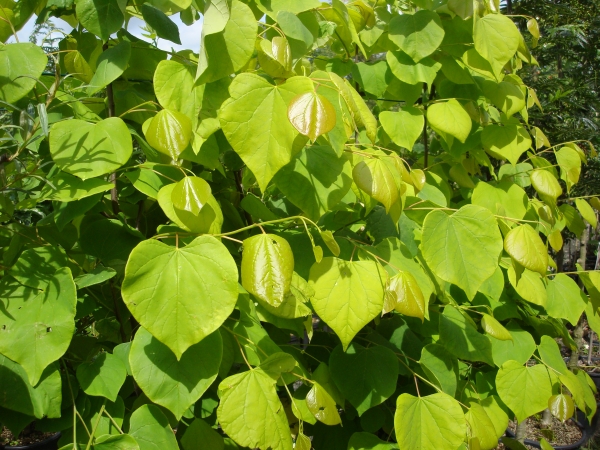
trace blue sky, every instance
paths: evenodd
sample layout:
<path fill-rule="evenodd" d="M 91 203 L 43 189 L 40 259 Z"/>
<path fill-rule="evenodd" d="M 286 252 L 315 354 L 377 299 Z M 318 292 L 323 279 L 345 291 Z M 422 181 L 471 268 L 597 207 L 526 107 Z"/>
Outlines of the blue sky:
<path fill-rule="evenodd" d="M 183 24 L 178 14 L 170 17 L 177 25 L 179 29 L 182 45 L 178 45 L 163 39 L 158 39 L 158 44 L 159 48 L 166 50 L 176 49 L 176 51 L 184 49 L 190 49 L 197 53 L 199 52 L 202 27 L 202 19 L 190 26 Z M 127 29 L 130 33 L 140 38 L 145 39 L 142 35 L 141 26 L 145 25 L 141 19 L 133 18 L 129 21 Z M 35 24 L 35 16 L 17 33 L 20 42 L 27 42 Z M 54 17 L 51 19 L 56 27 L 68 33 L 73 28 L 62 20 Z M 10 38 L 7 42 L 14 42 L 14 38 Z"/>

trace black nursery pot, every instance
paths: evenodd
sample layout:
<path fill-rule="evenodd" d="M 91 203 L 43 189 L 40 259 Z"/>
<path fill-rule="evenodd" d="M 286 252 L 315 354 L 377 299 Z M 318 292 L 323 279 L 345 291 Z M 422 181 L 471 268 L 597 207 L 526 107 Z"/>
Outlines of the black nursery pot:
<path fill-rule="evenodd" d="M 582 411 L 577 410 L 576 417 L 573 419 L 575 423 L 582 431 L 582 436 L 579 441 L 571 444 L 552 446 L 556 450 L 577 450 L 584 446 L 594 435 L 597 425 L 600 411 L 596 413 L 592 420 L 591 425 Z M 524 444 L 536 448 L 541 449 L 541 445 L 540 442 L 533 440 L 525 439 Z M 510 430 L 506 430 L 506 435 L 513 438 L 515 437 L 514 433 Z M 600 401 L 597 406 L 600 407 Z"/>
<path fill-rule="evenodd" d="M 11 446 L 0 447 L 6 450 L 58 450 L 58 442 L 61 436 L 60 432 L 43 441 L 35 443 L 29 445 Z"/>

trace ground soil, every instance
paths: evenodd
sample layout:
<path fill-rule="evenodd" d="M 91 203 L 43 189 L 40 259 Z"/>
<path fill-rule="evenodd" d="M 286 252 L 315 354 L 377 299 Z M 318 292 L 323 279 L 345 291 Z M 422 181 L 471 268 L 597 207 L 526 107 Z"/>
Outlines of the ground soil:
<path fill-rule="evenodd" d="M 15 438 L 9 429 L 3 426 L 0 433 L 0 446 L 12 446 L 29 445 L 46 440 L 53 436 L 56 433 L 52 432 L 46 433 L 39 431 L 34 430 L 30 431 L 24 430 L 18 438 Z"/>
<path fill-rule="evenodd" d="M 550 427 L 550 432 L 544 431 L 542 429 L 540 420 L 535 417 L 531 417 L 527 419 L 527 434 L 526 439 L 539 441 L 543 438 L 550 442 L 551 445 L 565 445 L 577 442 L 582 436 L 582 432 L 572 420 L 569 420 L 564 423 L 553 417 L 551 426 Z M 512 421 L 509 424 L 509 428 L 514 434 L 516 427 L 516 423 Z M 496 448 L 499 450 L 504 449 L 504 445 L 500 445 Z M 532 447 L 526 446 L 529 448 L 534 448 Z"/>

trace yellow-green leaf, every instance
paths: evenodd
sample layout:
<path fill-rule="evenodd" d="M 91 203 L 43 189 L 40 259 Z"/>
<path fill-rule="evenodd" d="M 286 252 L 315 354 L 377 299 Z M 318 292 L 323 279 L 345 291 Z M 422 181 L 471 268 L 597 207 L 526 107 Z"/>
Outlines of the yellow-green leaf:
<path fill-rule="evenodd" d="M 532 185 L 536 191 L 540 196 L 541 199 L 549 203 L 554 204 L 556 200 L 562 193 L 562 189 L 557 180 L 551 172 L 544 169 L 535 169 L 530 173 L 530 177 Z"/>
<path fill-rule="evenodd" d="M 512 229 L 506 236 L 504 240 L 504 248 L 509 255 L 522 266 L 532 271 L 545 275 L 548 267 L 548 255 L 546 247 L 537 232 L 529 224 L 523 224 Z"/>
<path fill-rule="evenodd" d="M 316 313 L 335 331 L 346 349 L 354 337 L 362 327 L 379 315 L 383 309 L 384 288 L 388 275 L 380 265 L 372 261 L 346 261 L 331 257 L 326 257 L 319 263 L 312 266 L 310 270 L 309 285 L 314 288 L 315 294 L 311 301 Z"/>
<path fill-rule="evenodd" d="M 242 286 L 258 298 L 275 307 L 280 306 L 290 289 L 294 267 L 294 257 L 289 243 L 282 237 L 271 234 L 260 234 L 245 240 L 243 246 L 241 273 Z"/>
<path fill-rule="evenodd" d="M 584 199 L 579 198 L 575 200 L 576 206 L 581 215 L 592 227 L 592 228 L 596 228 L 597 224 L 597 219 L 596 214 L 593 210 L 589 203 Z"/>
<path fill-rule="evenodd" d="M 386 288 L 384 305 L 382 313 L 386 313 L 394 309 L 400 313 L 407 316 L 414 317 L 424 320 L 426 304 L 423 294 L 416 280 L 412 274 L 405 271 L 401 271 L 389 279 Z"/>
<path fill-rule="evenodd" d="M 513 340 L 513 338 L 509 331 L 499 322 L 492 316 L 488 314 L 483 314 L 481 321 L 482 327 L 487 334 L 499 340 Z"/>
<path fill-rule="evenodd" d="M 313 142 L 320 136 L 332 130 L 336 124 L 336 114 L 333 105 L 323 96 L 314 92 L 300 94 L 293 98 L 289 105 L 287 114 L 289 119 L 292 124 L 300 133 L 309 137 Z"/>
<path fill-rule="evenodd" d="M 449 143 L 449 137 L 453 137 L 464 143 L 469 135 L 471 130 L 472 125 L 470 116 L 458 101 L 453 98 L 445 102 L 437 103 L 430 106 L 427 110 L 427 119 L 430 126 Z"/>
<path fill-rule="evenodd" d="M 163 109 L 151 119 L 144 133 L 149 144 L 158 151 L 174 159 L 178 158 L 188 145 L 192 137 L 192 122 L 186 115 L 174 110 Z"/>

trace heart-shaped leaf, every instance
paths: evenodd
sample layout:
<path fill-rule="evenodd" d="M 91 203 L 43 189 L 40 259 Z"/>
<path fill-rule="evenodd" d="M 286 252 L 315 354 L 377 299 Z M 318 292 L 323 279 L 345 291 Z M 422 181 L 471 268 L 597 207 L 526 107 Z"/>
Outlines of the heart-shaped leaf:
<path fill-rule="evenodd" d="M 92 178 L 112 172 L 126 163 L 132 154 L 133 148 L 131 136 L 126 124 L 119 118 L 113 117 L 94 124 L 77 119 L 72 119 L 59 122 L 52 126 L 50 132 L 50 152 L 53 160 L 61 169 L 84 180 Z"/>
<path fill-rule="evenodd" d="M 192 345 L 199 342 L 218 328 L 233 310 L 238 296 L 238 272 L 235 262 L 224 245 L 212 236 L 200 236 L 183 248 L 175 248 L 154 240 L 143 241 L 131 253 L 125 271 L 125 277 L 122 287 L 123 300 L 139 323 L 174 352 L 178 359 Z M 169 310 L 171 314 L 164 314 L 164 310 Z"/>
<path fill-rule="evenodd" d="M 140 328 L 137 332 L 131 346 L 129 359 L 133 376 L 137 384 L 150 400 L 168 409 L 179 419 L 191 405 L 195 403 L 210 386 L 217 376 L 222 357 L 222 339 L 218 331 L 208 335 L 200 342 L 191 346 L 178 358 L 170 349 L 155 338 L 145 328 Z"/>

